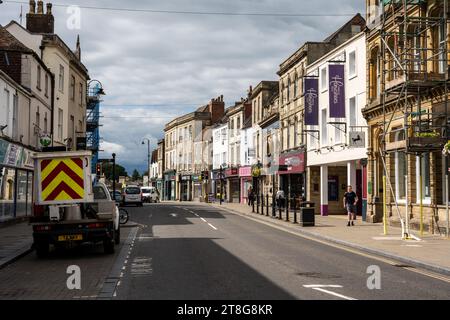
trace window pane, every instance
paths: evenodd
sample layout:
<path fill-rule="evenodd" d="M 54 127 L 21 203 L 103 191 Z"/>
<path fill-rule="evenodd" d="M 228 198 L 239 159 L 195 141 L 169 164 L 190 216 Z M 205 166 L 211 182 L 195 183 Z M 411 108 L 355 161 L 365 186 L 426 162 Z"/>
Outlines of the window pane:
<path fill-rule="evenodd" d="M 3 167 L 0 166 L 0 222 L 10 219 L 14 217 L 14 205 L 15 183 L 15 170 Z"/>
<path fill-rule="evenodd" d="M 25 171 L 18 171 L 17 176 L 17 195 L 16 216 L 18 217 L 22 217 L 26 215 L 27 213 L 27 183 L 28 179 L 27 172 Z"/>

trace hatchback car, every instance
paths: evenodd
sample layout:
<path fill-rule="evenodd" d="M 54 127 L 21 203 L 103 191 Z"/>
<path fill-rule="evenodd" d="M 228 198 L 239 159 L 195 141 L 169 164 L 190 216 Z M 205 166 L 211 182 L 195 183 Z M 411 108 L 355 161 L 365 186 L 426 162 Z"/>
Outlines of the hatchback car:
<path fill-rule="evenodd" d="M 142 206 L 143 204 L 142 199 L 142 195 L 141 190 L 139 186 L 128 186 L 123 190 L 122 197 L 122 202 L 124 206 L 130 204 L 134 204 L 138 206 Z"/>
<path fill-rule="evenodd" d="M 152 202 L 156 203 L 159 202 L 159 194 L 158 190 L 154 187 L 141 187 L 142 197 L 143 202 L 147 202 L 152 203 Z"/>

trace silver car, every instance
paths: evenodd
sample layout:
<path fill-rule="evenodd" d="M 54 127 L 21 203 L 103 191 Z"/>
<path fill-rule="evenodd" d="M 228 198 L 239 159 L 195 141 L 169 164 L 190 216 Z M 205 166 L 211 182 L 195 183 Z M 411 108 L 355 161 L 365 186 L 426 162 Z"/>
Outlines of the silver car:
<path fill-rule="evenodd" d="M 129 204 L 134 204 L 138 206 L 142 206 L 143 204 L 142 198 L 142 194 L 141 190 L 139 186 L 127 186 L 123 191 L 122 198 L 122 202 L 124 206 L 128 205 Z"/>

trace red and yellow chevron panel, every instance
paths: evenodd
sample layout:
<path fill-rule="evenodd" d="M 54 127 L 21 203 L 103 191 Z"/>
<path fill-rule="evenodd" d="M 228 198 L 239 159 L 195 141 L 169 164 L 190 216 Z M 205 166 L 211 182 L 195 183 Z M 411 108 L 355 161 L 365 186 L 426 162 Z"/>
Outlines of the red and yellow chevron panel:
<path fill-rule="evenodd" d="M 41 197 L 43 201 L 65 201 L 80 200 L 84 198 L 85 193 L 84 186 L 83 158 L 59 158 L 57 159 L 45 159 L 40 161 L 41 177 Z"/>

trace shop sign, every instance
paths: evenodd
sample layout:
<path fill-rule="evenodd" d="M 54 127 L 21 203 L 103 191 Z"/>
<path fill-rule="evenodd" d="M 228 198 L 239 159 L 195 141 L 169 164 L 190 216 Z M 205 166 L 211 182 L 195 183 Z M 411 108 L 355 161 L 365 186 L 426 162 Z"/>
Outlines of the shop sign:
<path fill-rule="evenodd" d="M 190 181 L 191 180 L 191 176 L 190 175 L 188 176 L 181 176 L 181 181 Z"/>
<path fill-rule="evenodd" d="M 199 175 L 193 175 L 192 177 L 192 181 L 197 182 L 202 181 L 201 176 Z"/>
<path fill-rule="evenodd" d="M 364 148 L 365 146 L 365 132 L 353 131 L 355 132 L 349 132 L 349 147 L 352 148 Z"/>
<path fill-rule="evenodd" d="M 225 176 L 228 177 L 233 176 L 237 176 L 238 174 L 238 169 L 236 168 L 229 168 L 231 169 L 227 169 L 225 172 Z"/>
<path fill-rule="evenodd" d="M 252 175 L 252 168 L 249 166 L 245 167 L 243 167 L 239 168 L 239 176 L 242 177 L 251 177 Z"/>
<path fill-rule="evenodd" d="M 305 172 L 304 154 L 302 151 L 301 153 L 297 153 L 282 155 L 280 158 L 280 168 L 286 169 L 284 170 L 280 170 L 279 174 L 297 174 Z"/>

